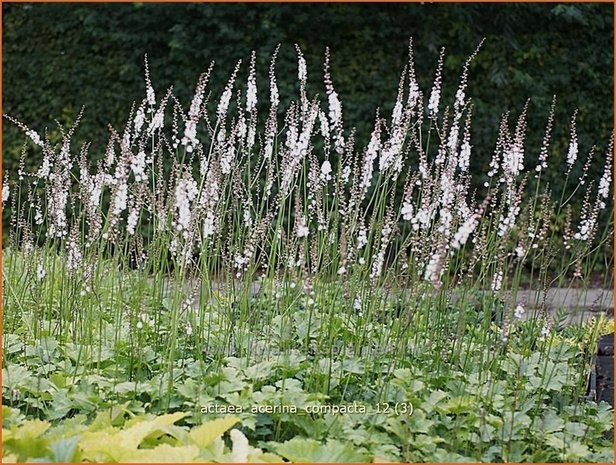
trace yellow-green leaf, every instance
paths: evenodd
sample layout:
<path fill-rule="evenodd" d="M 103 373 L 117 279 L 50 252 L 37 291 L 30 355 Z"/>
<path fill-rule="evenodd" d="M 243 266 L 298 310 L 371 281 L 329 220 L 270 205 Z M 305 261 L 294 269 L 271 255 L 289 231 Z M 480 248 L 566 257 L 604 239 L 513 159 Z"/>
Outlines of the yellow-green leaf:
<path fill-rule="evenodd" d="M 151 449 L 146 449 L 136 450 L 129 457 L 125 457 L 124 461 L 128 463 L 182 463 L 193 462 L 198 458 L 199 452 L 199 448 L 193 445 L 185 446 L 172 446 L 167 444 L 163 444 Z"/>
<path fill-rule="evenodd" d="M 237 417 L 233 416 L 228 416 L 223 418 L 219 418 L 205 423 L 193 429 L 189 434 L 190 437 L 196 445 L 202 448 L 207 446 L 215 439 L 223 434 L 241 420 Z"/>
<path fill-rule="evenodd" d="M 170 414 L 162 415 L 150 420 L 144 421 L 136 424 L 124 430 L 119 436 L 119 443 L 124 447 L 131 449 L 137 448 L 146 437 L 158 431 L 164 430 L 165 434 L 169 432 L 169 429 L 164 427 L 172 425 L 187 415 L 185 412 L 177 412 Z"/>

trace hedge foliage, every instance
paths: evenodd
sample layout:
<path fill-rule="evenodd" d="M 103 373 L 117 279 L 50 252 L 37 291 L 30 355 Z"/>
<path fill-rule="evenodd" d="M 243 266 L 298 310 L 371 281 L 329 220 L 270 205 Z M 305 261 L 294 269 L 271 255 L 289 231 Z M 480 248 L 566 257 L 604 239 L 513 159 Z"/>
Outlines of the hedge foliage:
<path fill-rule="evenodd" d="M 388 111 L 395 97 L 399 75 L 405 63 L 409 35 L 414 38 L 417 69 L 421 86 L 429 90 L 440 46 L 447 48 L 444 75 L 445 101 L 451 102 L 464 61 L 483 37 L 487 39 L 471 70 L 468 94 L 475 96 L 472 169 L 485 170 L 493 150 L 501 114 L 510 109 L 515 118 L 529 97 L 528 159 L 537 156 L 553 94 L 557 96 L 555 139 L 551 153 L 556 167 L 564 164 L 571 113 L 579 107 L 578 130 L 582 157 L 594 143 L 605 149 L 612 127 L 613 7 L 608 4 L 158 4 L 4 4 L 3 111 L 40 130 L 58 131 L 54 121 L 70 124 L 83 104 L 87 109 L 76 140 L 93 142 L 90 153 L 101 157 L 108 135 L 108 125 L 123 128 L 132 101 L 144 97 L 143 58 L 148 53 L 155 87 L 162 93 L 171 84 L 186 105 L 200 73 L 214 60 L 213 97 L 217 99 L 238 58 L 248 59 L 251 50 L 257 50 L 260 86 L 266 86 L 268 63 L 277 44 L 283 44 L 276 67 L 281 95 L 297 99 L 297 64 L 293 43 L 301 45 L 307 59 L 311 88 L 322 93 L 322 65 L 325 46 L 331 46 L 333 79 L 343 102 L 347 127 L 357 126 L 359 142 L 365 141 L 374 120 L 376 106 Z M 25 136 L 7 121 L 3 127 L 3 169 L 15 173 Z M 563 178 L 562 172 L 548 172 L 556 192 Z M 26 168 L 37 164 L 40 154 L 30 154 Z M 601 163 L 594 163 L 593 177 L 600 177 Z"/>

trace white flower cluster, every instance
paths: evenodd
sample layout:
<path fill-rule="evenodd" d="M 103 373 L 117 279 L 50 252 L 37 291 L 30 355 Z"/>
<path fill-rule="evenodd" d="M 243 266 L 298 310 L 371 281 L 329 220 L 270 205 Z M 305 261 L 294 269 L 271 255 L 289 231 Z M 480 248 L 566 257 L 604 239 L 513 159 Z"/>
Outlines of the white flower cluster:
<path fill-rule="evenodd" d="M 289 150 L 287 157 L 283 160 L 281 190 L 282 194 L 286 195 L 290 189 L 302 161 L 308 154 L 310 146 L 310 141 L 312 130 L 318 114 L 318 106 L 313 104 L 306 120 L 303 125 L 301 133 L 297 134 L 297 120 L 290 125 L 287 139 L 285 143 Z"/>
<path fill-rule="evenodd" d="M 577 158 L 578 154 L 578 139 L 576 129 L 576 123 L 577 109 L 573 115 L 571 122 L 570 137 L 570 141 L 568 150 L 566 163 L 569 165 L 569 171 L 570 171 Z"/>
<path fill-rule="evenodd" d="M 215 213 L 216 208 L 220 195 L 220 181 L 219 176 L 212 168 L 206 172 L 204 187 L 198 201 L 200 207 L 204 213 L 203 224 L 202 228 L 203 236 L 207 237 L 211 236 L 216 232 L 217 220 Z"/>
<path fill-rule="evenodd" d="M 538 338 L 539 341 L 545 341 L 546 338 L 550 335 L 551 331 L 551 325 L 550 321 L 546 318 L 542 327 L 540 334 Z"/>
<path fill-rule="evenodd" d="M 151 83 L 148 83 L 146 89 L 146 97 L 147 101 L 150 106 L 154 106 L 156 104 L 155 93 Z"/>
<path fill-rule="evenodd" d="M 342 117 L 342 106 L 338 97 L 337 92 L 332 89 L 328 95 L 329 113 L 329 117 L 331 121 L 331 126 L 336 127 L 340 126 Z"/>
<path fill-rule="evenodd" d="M 544 169 L 548 167 L 547 161 L 548 155 L 548 151 L 549 143 L 553 126 L 553 122 L 556 100 L 555 95 L 552 100 L 552 103 L 546 128 L 540 152 L 537 167 L 536 165 L 535 170 L 538 174 Z"/>
<path fill-rule="evenodd" d="M 254 52 L 253 52 L 250 71 L 247 83 L 246 104 L 246 111 L 249 113 L 253 112 L 256 108 L 257 104 L 257 91 L 256 76 L 254 64 L 255 56 Z"/>
<path fill-rule="evenodd" d="M 187 174 L 184 178 L 179 181 L 175 190 L 175 208 L 177 212 L 176 226 L 179 231 L 184 231 L 185 236 L 190 226 L 192 216 L 191 211 L 192 202 L 196 197 L 198 193 L 198 186 L 190 174 Z"/>
<path fill-rule="evenodd" d="M 576 140 L 572 140 L 570 143 L 568 150 L 567 157 L 567 164 L 571 166 L 572 165 L 574 164 L 577 158 L 578 152 L 578 143 Z"/>
<path fill-rule="evenodd" d="M 67 256 L 66 267 L 68 272 L 71 273 L 75 272 L 79 267 L 82 260 L 82 256 L 78 242 L 76 233 L 72 234 L 67 244 Z"/>
<path fill-rule="evenodd" d="M 367 231 L 365 225 L 362 224 L 358 233 L 357 242 L 357 248 L 360 250 L 367 245 L 368 241 L 367 236 Z"/>
<path fill-rule="evenodd" d="M 438 114 L 439 105 L 440 101 L 440 87 L 436 86 L 436 82 L 434 87 L 433 89 L 429 99 L 428 110 L 431 116 L 434 116 Z"/>
<path fill-rule="evenodd" d="M 237 64 L 233 72 L 219 101 L 217 109 L 217 115 L 220 121 L 225 119 L 229 106 L 232 96 L 233 88 L 236 76 L 238 71 L 241 64 L 241 59 Z"/>
<path fill-rule="evenodd" d="M 371 271 L 370 275 L 370 279 L 375 280 L 381 275 L 383 268 L 387 247 L 391 238 L 392 231 L 391 219 L 386 218 L 383 226 L 382 233 L 380 239 L 380 245 L 379 250 L 373 262 Z"/>
<path fill-rule="evenodd" d="M 300 51 L 299 53 L 299 47 L 298 49 L 298 80 L 301 82 L 305 82 L 307 79 L 307 70 L 306 61 Z"/>
<path fill-rule="evenodd" d="M 601 200 L 600 201 L 600 208 L 606 208 L 605 200 L 609 198 L 611 181 L 612 181 L 612 170 L 613 148 L 613 138 L 609 146 L 603 174 L 599 182 L 598 189 L 598 196 Z"/>
<path fill-rule="evenodd" d="M 502 286 L 503 276 L 503 271 L 499 270 L 494 275 L 492 283 L 491 288 L 493 291 L 497 291 L 501 290 Z"/>
<path fill-rule="evenodd" d="M 520 207 L 517 205 L 511 205 L 507 215 L 501 218 L 498 227 L 498 231 L 497 233 L 499 237 L 504 237 L 507 233 L 509 231 L 515 226 L 516 219 L 520 211 Z"/>
<path fill-rule="evenodd" d="M 403 154 L 402 149 L 404 141 L 406 130 L 405 126 L 400 125 L 394 129 L 393 133 L 389 140 L 383 145 L 380 156 L 379 163 L 379 169 L 382 173 L 392 167 L 397 174 L 402 169 L 402 158 Z"/>
<path fill-rule="evenodd" d="M 381 147 L 380 136 L 381 127 L 380 126 L 380 121 L 378 117 L 363 159 L 363 164 L 361 174 L 360 187 L 362 191 L 362 195 L 365 195 L 372 181 L 373 173 L 373 168 L 374 162 L 378 155 Z"/>
<path fill-rule="evenodd" d="M 136 182 L 146 181 L 145 169 L 146 165 L 146 156 L 145 151 L 141 150 L 131 158 L 131 168 L 135 176 Z"/>
<path fill-rule="evenodd" d="M 154 115 L 148 127 L 147 131 L 148 135 L 152 135 L 155 131 L 162 128 L 164 124 L 164 106 L 162 103 L 161 105 Z"/>
<path fill-rule="evenodd" d="M 224 150 L 222 155 L 220 159 L 220 165 L 222 174 L 228 175 L 232 171 L 233 165 L 235 158 L 235 148 L 233 144 L 228 144 L 228 147 Z"/>
<path fill-rule="evenodd" d="M 595 227 L 596 220 L 595 216 L 591 214 L 584 218 L 582 220 L 579 226 L 578 231 L 574 234 L 574 238 L 580 241 L 588 241 L 591 237 Z"/>
<path fill-rule="evenodd" d="M 133 126 L 134 124 L 134 131 L 133 138 L 136 139 L 140 133 L 140 132 L 144 125 L 145 121 L 145 106 L 143 102 L 138 109 L 135 116 Z M 107 163 L 110 164 L 113 162 L 113 158 Z M 111 153 L 112 158 L 114 153 Z"/>
<path fill-rule="evenodd" d="M 428 112 L 430 116 L 434 118 L 438 115 L 439 109 L 440 100 L 441 84 L 441 77 L 442 73 L 443 61 L 445 49 L 443 47 L 440 52 L 438 64 L 433 85 L 429 99 L 428 106 Z"/>
<path fill-rule="evenodd" d="M 127 233 L 130 235 L 134 235 L 135 233 L 138 220 L 140 212 L 138 208 L 133 208 L 130 212 L 127 219 Z"/>
<path fill-rule="evenodd" d="M 214 216 L 212 212 L 208 212 L 205 217 L 203 223 L 203 235 L 207 237 L 207 236 L 211 236 L 214 234 L 215 230 L 215 221 Z"/>
<path fill-rule="evenodd" d="M 525 311 L 524 307 L 521 305 L 517 305 L 514 310 L 514 316 L 516 319 L 520 319 L 524 317 Z"/>
<path fill-rule="evenodd" d="M 26 135 L 37 145 L 41 147 L 44 147 L 44 145 L 41 138 L 37 132 L 33 130 L 26 131 Z"/>
<path fill-rule="evenodd" d="M 67 220 L 65 208 L 68 200 L 68 189 L 64 186 L 58 183 L 52 183 L 52 192 L 48 199 L 48 203 L 49 217 L 51 222 L 47 233 L 49 237 L 56 237 L 61 238 L 66 236 Z"/>
<path fill-rule="evenodd" d="M 469 142 L 465 140 L 462 145 L 460 151 L 460 155 L 458 160 L 458 164 L 460 171 L 464 172 L 468 171 L 470 164 L 471 146 Z"/>
<path fill-rule="evenodd" d="M 327 98 L 328 96 L 328 112 L 330 120 L 330 126 L 334 136 L 334 146 L 337 152 L 342 155 L 344 151 L 345 142 L 343 137 L 342 106 L 337 93 L 334 89 L 329 70 L 329 49 L 326 47 L 325 62 L 325 71 L 324 76 Z"/>
<path fill-rule="evenodd" d="M 38 281 L 42 281 L 45 277 L 46 276 L 46 272 L 43 266 L 43 262 L 41 258 L 40 257 L 37 266 L 37 279 Z"/>
<path fill-rule="evenodd" d="M 2 190 L 2 205 L 4 205 L 8 200 L 10 196 L 10 188 L 8 183 L 6 179 L 5 180 L 3 184 L 4 184 Z"/>
<path fill-rule="evenodd" d="M 279 93 L 276 81 L 275 70 L 275 62 L 280 46 L 279 44 L 274 51 L 270 65 L 269 73 L 270 87 L 270 103 L 272 108 L 277 108 L 280 102 L 279 97 Z"/>
<path fill-rule="evenodd" d="M 401 210 L 401 214 L 403 219 L 407 221 L 409 221 L 413 219 L 414 209 L 412 204 L 409 200 L 405 200 L 403 203 Z"/>
<path fill-rule="evenodd" d="M 332 168 L 331 164 L 329 160 L 325 160 L 321 166 L 320 172 L 320 176 L 323 182 L 326 182 L 332 179 L 331 172 L 332 174 Z"/>
<path fill-rule="evenodd" d="M 425 229 L 429 227 L 434 217 L 436 210 L 433 205 L 422 205 L 415 216 L 411 218 L 411 222 L 412 228 L 415 231 L 419 230 L 420 228 Z"/>
<path fill-rule="evenodd" d="M 508 174 L 514 177 L 519 175 L 524 168 L 524 153 L 522 145 L 516 141 L 511 145 L 510 149 L 505 152 L 503 159 L 504 168 Z"/>
<path fill-rule="evenodd" d="M 309 234 L 309 229 L 306 223 L 306 220 L 303 214 L 299 214 L 297 217 L 296 224 L 296 234 L 298 238 L 303 238 L 308 236 Z"/>
<path fill-rule="evenodd" d="M 444 270 L 442 264 L 443 259 L 441 251 L 437 250 L 432 254 L 428 263 L 426 267 L 424 275 L 424 279 L 438 286 L 440 283 L 440 279 Z"/>
<path fill-rule="evenodd" d="M 127 208 L 128 192 L 128 185 L 124 182 L 120 182 L 117 186 L 116 192 L 113 199 L 112 208 L 112 212 L 114 216 L 118 216 Z"/>
<path fill-rule="evenodd" d="M 455 233 L 451 246 L 452 250 L 456 250 L 463 246 L 478 225 L 479 218 L 479 214 L 474 214 L 466 220 L 462 224 Z"/>

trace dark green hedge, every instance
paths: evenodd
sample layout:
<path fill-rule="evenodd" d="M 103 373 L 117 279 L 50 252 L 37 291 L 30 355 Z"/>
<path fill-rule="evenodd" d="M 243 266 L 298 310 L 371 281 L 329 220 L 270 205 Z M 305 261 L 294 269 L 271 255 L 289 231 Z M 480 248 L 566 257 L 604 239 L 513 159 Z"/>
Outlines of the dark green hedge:
<path fill-rule="evenodd" d="M 472 169 L 484 170 L 493 150 L 500 114 L 509 109 L 516 115 L 529 97 L 529 167 L 537 156 L 552 95 L 557 94 L 556 142 L 552 151 L 552 165 L 563 166 L 570 114 L 579 107 L 578 127 L 582 155 L 594 142 L 604 149 L 612 127 L 613 8 L 611 4 L 137 4 L 3 4 L 3 111 L 31 124 L 37 130 L 72 121 L 82 104 L 87 106 L 77 141 L 93 140 L 91 153 L 95 156 L 104 150 L 108 124 L 122 128 L 132 101 L 143 97 L 143 53 L 149 53 L 153 81 L 160 94 L 172 83 L 186 105 L 198 76 L 213 59 L 217 64 L 212 82 L 219 93 L 238 58 L 247 59 L 254 48 L 257 52 L 261 86 L 266 85 L 267 63 L 276 44 L 283 43 L 277 68 L 281 93 L 297 97 L 295 44 L 299 43 L 306 55 L 312 90 L 322 92 L 322 60 L 325 46 L 331 46 L 334 82 L 343 102 L 347 125 L 356 126 L 361 141 L 372 123 L 377 105 L 389 110 L 396 91 L 399 74 L 405 62 L 408 37 L 413 35 L 420 84 L 429 89 L 440 45 L 447 48 L 444 78 L 449 96 L 457 85 L 462 64 L 483 36 L 488 39 L 472 67 L 468 94 L 475 98 Z M 4 168 L 15 173 L 24 136 L 11 124 L 4 122 Z M 563 178 L 559 169 L 548 172 L 556 191 Z M 598 177 L 601 166 L 597 162 L 592 175 Z M 33 166 L 39 159 L 34 155 L 27 160 Z"/>

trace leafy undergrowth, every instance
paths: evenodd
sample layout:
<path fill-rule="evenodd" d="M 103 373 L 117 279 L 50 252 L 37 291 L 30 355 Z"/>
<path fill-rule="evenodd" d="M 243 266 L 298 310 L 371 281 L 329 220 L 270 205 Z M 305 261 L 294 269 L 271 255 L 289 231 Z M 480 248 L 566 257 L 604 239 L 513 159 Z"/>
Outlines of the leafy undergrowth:
<path fill-rule="evenodd" d="M 202 461 L 243 463 L 248 462 L 283 462 L 282 458 L 300 461 L 317 461 L 332 460 L 345 462 L 365 460 L 365 456 L 339 441 L 332 440 L 323 445 L 313 440 L 296 438 L 285 443 L 272 443 L 271 447 L 281 455 L 272 454 L 250 446 L 246 437 L 239 429 L 230 429 L 240 421 L 239 417 L 229 416 L 209 421 L 189 430 L 174 424 L 185 417 L 185 413 L 177 413 L 158 416 L 148 415 L 135 416 L 127 421 L 123 414 L 127 411 L 119 407 L 99 413 L 94 421 L 86 426 L 77 417 L 61 426 L 52 427 L 49 422 L 38 420 L 20 421 L 19 414 L 15 409 L 3 408 L 3 415 L 9 427 L 3 430 L 4 463 L 44 460 L 54 462 L 116 462 L 120 463 L 137 462 L 164 462 L 177 463 Z M 226 432 L 230 440 L 230 445 L 225 443 Z"/>
<path fill-rule="evenodd" d="M 340 291 L 334 288 L 307 299 L 295 296 L 258 296 L 250 303 L 254 316 L 252 337 L 238 338 L 223 312 L 223 300 L 203 311 L 210 323 L 208 349 L 195 339 L 195 333 L 180 332 L 176 357 L 170 361 L 162 348 L 171 323 L 162 309 L 155 326 L 146 322 L 139 332 L 130 326 L 130 313 L 122 324 L 97 317 L 95 327 L 102 337 L 89 344 L 71 342 L 70 325 L 54 333 L 55 320 L 41 320 L 39 338 L 34 340 L 25 324 L 4 335 L 3 402 L 3 461 L 183 462 L 198 461 L 240 462 L 247 461 L 339 462 L 396 461 L 418 462 L 489 461 L 549 462 L 564 461 L 612 462 L 612 443 L 605 435 L 613 430 L 613 411 L 607 403 L 598 404 L 579 395 L 585 388 L 587 365 L 596 335 L 610 330 L 610 322 L 598 321 L 581 326 L 553 327 L 546 333 L 536 319 L 512 321 L 505 340 L 497 324 L 476 310 L 463 311 L 452 307 L 436 308 L 430 313 L 417 312 L 403 347 L 390 346 L 401 337 L 385 338 L 388 331 L 402 331 L 384 317 L 365 323 L 366 315 L 331 294 Z M 258 323 L 264 318 L 258 310 L 271 308 L 273 298 L 287 299 L 286 312 L 273 318 L 267 333 Z M 429 337 L 437 318 L 443 318 L 443 338 Z M 227 348 L 225 356 L 209 357 L 214 348 Z M 384 303 L 383 313 L 396 310 L 392 304 Z M 360 339 L 357 328 L 365 332 Z"/>

